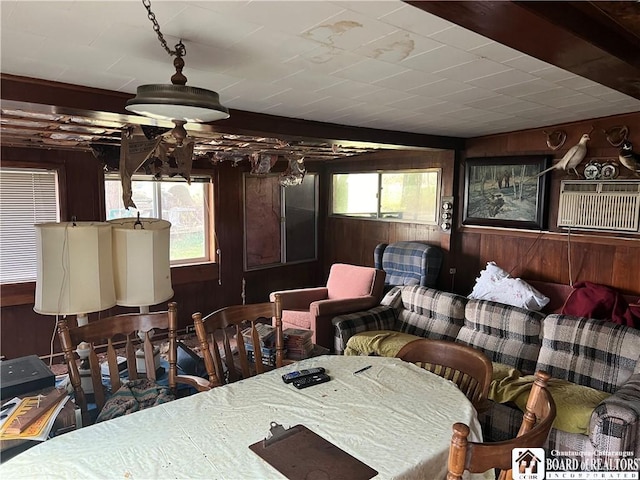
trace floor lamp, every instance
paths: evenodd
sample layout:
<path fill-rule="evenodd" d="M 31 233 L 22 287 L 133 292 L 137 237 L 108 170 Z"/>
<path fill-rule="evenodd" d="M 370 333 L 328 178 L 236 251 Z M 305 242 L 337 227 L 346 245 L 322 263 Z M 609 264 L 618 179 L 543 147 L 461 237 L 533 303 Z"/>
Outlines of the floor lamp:
<path fill-rule="evenodd" d="M 44 315 L 76 315 L 78 327 L 88 323 L 88 313 L 105 310 L 116 305 L 112 259 L 112 240 L 111 225 L 104 222 L 67 222 L 35 224 L 37 252 L 37 272 L 34 311 Z M 77 353 L 85 360 L 88 352 L 88 345 L 83 342 L 78 347 Z M 85 393 L 92 393 L 93 389 L 90 378 L 85 383 L 84 376 L 82 384 Z M 82 375 L 83 364 L 79 370 Z"/>
<path fill-rule="evenodd" d="M 116 300 L 117 305 L 129 307 L 138 307 L 141 313 L 149 313 L 149 306 L 169 300 L 174 294 L 171 283 L 170 260 L 170 231 L 171 223 L 165 220 L 150 218 L 141 218 L 112 219 L 108 223 L 112 225 L 113 243 L 113 259 Z M 139 350 L 136 354 L 138 372 L 146 372 L 143 351 Z M 160 367 L 159 350 L 156 346 L 154 350 L 155 369 Z M 144 340 L 144 334 L 139 332 L 140 339 Z M 153 331 L 149 331 L 149 336 L 153 336 Z"/>

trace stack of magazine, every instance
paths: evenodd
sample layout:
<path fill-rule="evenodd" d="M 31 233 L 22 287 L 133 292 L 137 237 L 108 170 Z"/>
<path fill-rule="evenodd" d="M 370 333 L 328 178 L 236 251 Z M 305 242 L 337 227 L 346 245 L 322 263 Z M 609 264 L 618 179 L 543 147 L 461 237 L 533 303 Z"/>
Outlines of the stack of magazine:
<path fill-rule="evenodd" d="M 13 398 L 2 405 L 2 413 L 0 421 L 0 440 L 30 440 L 43 441 L 47 439 L 59 412 L 60 412 L 69 398 L 65 391 L 54 390 L 46 395 L 29 396 L 24 398 Z"/>
<path fill-rule="evenodd" d="M 256 323 L 256 328 L 260 341 L 260 348 L 264 364 L 274 366 L 276 365 L 276 355 L 275 340 L 276 342 L 275 328 L 269 325 L 260 323 Z M 248 358 L 251 362 L 255 362 L 254 355 L 254 347 L 251 333 L 251 329 L 250 327 L 243 330 L 242 333 Z"/>
<path fill-rule="evenodd" d="M 283 331 L 285 339 L 285 347 L 287 351 L 287 358 L 293 360 L 301 360 L 309 357 L 313 349 L 312 336 L 313 332 L 311 330 L 292 328 L 288 328 Z"/>

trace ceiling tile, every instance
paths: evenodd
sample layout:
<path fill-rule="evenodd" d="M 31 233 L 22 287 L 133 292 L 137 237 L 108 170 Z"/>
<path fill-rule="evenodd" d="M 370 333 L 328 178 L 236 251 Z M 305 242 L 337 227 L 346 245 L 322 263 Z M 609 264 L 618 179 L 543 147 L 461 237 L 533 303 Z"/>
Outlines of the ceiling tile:
<path fill-rule="evenodd" d="M 407 92 L 430 98 L 438 98 L 442 96 L 451 94 L 474 88 L 473 86 L 464 83 L 446 79 L 437 82 L 407 90 Z"/>
<path fill-rule="evenodd" d="M 2 15 L 3 34 L 5 33 L 4 29 L 7 25 L 11 25 L 10 30 L 15 28 L 24 32 L 51 38 L 57 41 L 81 43 L 89 46 L 95 38 L 109 26 L 100 16 L 89 15 L 85 16 L 71 8 L 73 4 L 72 2 L 32 2 L 16 2 L 8 16 Z M 68 28 L 69 23 L 75 25 L 73 29 Z M 33 15 L 33 8 L 37 9 L 37 15 Z M 113 10 L 116 15 L 118 10 Z"/>
<path fill-rule="evenodd" d="M 362 61 L 366 58 L 354 54 L 337 48 L 324 45 L 320 45 L 315 49 L 304 53 L 290 59 L 285 63 L 316 73 L 327 74 L 331 74 L 344 68 L 350 67 Z"/>
<path fill-rule="evenodd" d="M 345 8 L 350 10 L 368 15 L 374 18 L 379 18 L 403 7 L 404 3 L 393 1 L 371 0 L 365 0 L 347 1 L 339 0 L 335 2 L 342 8 Z"/>
<path fill-rule="evenodd" d="M 527 82 L 536 80 L 537 77 L 520 71 L 515 69 L 511 69 L 491 75 L 479 78 L 469 80 L 466 82 L 478 87 L 495 90 Z"/>
<path fill-rule="evenodd" d="M 532 57 L 522 55 L 522 56 L 503 62 L 506 65 L 524 72 L 529 72 L 542 70 L 550 66 L 547 63 Z"/>
<path fill-rule="evenodd" d="M 431 35 L 430 38 L 434 39 L 444 44 L 468 51 L 478 47 L 487 45 L 491 43 L 491 40 L 476 33 L 465 29 L 456 25 Z"/>
<path fill-rule="evenodd" d="M 345 68 L 333 73 L 334 76 L 357 81 L 371 83 L 405 72 L 407 69 L 400 66 L 377 60 L 366 58 L 355 65 Z"/>
<path fill-rule="evenodd" d="M 469 52 L 482 58 L 486 58 L 501 63 L 523 56 L 521 52 L 506 46 L 505 46 L 492 41 L 491 42 L 468 50 Z"/>
<path fill-rule="evenodd" d="M 350 10 L 344 10 L 326 21 L 307 30 L 300 35 L 303 38 L 327 45 L 337 47 L 347 51 L 351 51 L 356 49 L 363 45 L 377 40 L 396 31 L 395 27 Z"/>
<path fill-rule="evenodd" d="M 114 85 L 118 85 L 117 91 L 128 85 L 130 85 L 133 90 L 137 87 L 132 82 L 135 78 L 124 75 L 116 75 L 111 73 L 107 73 L 95 70 L 89 64 L 87 69 L 73 68 L 67 68 L 58 76 L 58 81 L 73 84 L 77 78 L 84 78 L 89 79 L 96 88 L 110 88 Z"/>
<path fill-rule="evenodd" d="M 406 68 L 414 69 L 424 71 L 430 73 L 473 61 L 478 58 L 474 55 L 455 48 L 444 45 L 436 49 L 409 57 L 401 62 L 400 65 Z"/>
<path fill-rule="evenodd" d="M 330 96 L 336 96 L 346 98 L 357 98 L 360 96 L 366 95 L 380 91 L 380 87 L 378 86 L 368 84 L 347 79 L 342 82 L 338 83 L 316 90 L 316 92 Z"/>
<path fill-rule="evenodd" d="M 297 35 L 307 31 L 317 25 L 324 23 L 344 10 L 338 3 L 319 1 L 253 1 L 238 9 L 232 10 L 231 15 L 249 22 L 261 24 L 268 18 L 269 28 Z"/>
<path fill-rule="evenodd" d="M 450 79 L 466 82 L 471 82 L 472 80 L 485 77 L 510 70 L 510 68 L 499 63 L 484 59 L 479 59 L 435 72 L 440 76 Z"/>
<path fill-rule="evenodd" d="M 407 70 L 392 76 L 375 81 L 373 84 L 397 90 L 407 91 L 420 86 L 437 82 L 443 80 L 443 78 L 436 75 L 432 75 L 424 72 L 412 70 Z"/>
<path fill-rule="evenodd" d="M 318 47 L 317 43 L 292 34 L 272 30 L 262 27 L 234 43 L 228 50 L 233 57 L 237 62 L 250 61 L 261 61 L 267 58 L 273 58 L 282 61 L 288 60 L 296 56 L 310 51 Z"/>
<path fill-rule="evenodd" d="M 251 99 L 260 101 L 266 98 L 287 90 L 281 86 L 252 80 L 244 79 L 237 83 L 219 90 L 219 94 L 227 96 L 238 96 L 243 98 L 242 104 L 244 104 Z"/>
<path fill-rule="evenodd" d="M 640 101 L 553 66 L 464 29 L 399 0 L 371 1 L 154 1 L 152 7 L 170 48 L 182 37 L 187 49 L 185 70 L 189 85 L 218 91 L 223 104 L 248 111 L 310 119 L 420 133 L 471 136 L 610 115 L 640 110 Z M 139 84 L 168 83 L 173 71 L 172 60 L 157 40 L 143 5 L 138 1 L 13 2 L 0 1 L 1 72 L 133 93 Z"/>
<path fill-rule="evenodd" d="M 237 65 L 224 70 L 224 74 L 235 77 L 254 80 L 259 78 L 261 82 L 271 83 L 282 79 L 282 78 L 301 72 L 300 67 L 289 64 L 261 61 L 249 62 Z"/>
<path fill-rule="evenodd" d="M 397 102 L 409 100 L 416 97 L 416 96 L 409 93 L 397 90 L 379 88 L 379 90 L 366 94 L 357 96 L 357 99 L 362 102 L 379 103 L 387 105 L 391 105 Z"/>
<path fill-rule="evenodd" d="M 441 95 L 439 98 L 446 101 L 449 101 L 460 104 L 465 104 L 483 99 L 490 100 L 500 95 L 489 90 L 473 87 L 468 88 L 468 89 L 446 95 Z"/>
<path fill-rule="evenodd" d="M 405 31 L 397 31 L 386 36 L 362 46 L 355 50 L 354 53 L 390 63 L 397 63 L 409 57 L 435 49 L 443 45 L 442 44 L 424 37 Z"/>
<path fill-rule="evenodd" d="M 427 37 L 452 26 L 450 22 L 425 12 L 419 12 L 413 7 L 405 4 L 403 7 L 393 11 L 379 18 L 380 20 L 405 30 Z"/>
<path fill-rule="evenodd" d="M 545 93 L 553 90 L 557 90 L 553 83 L 538 79 L 535 80 L 523 82 L 504 87 L 494 89 L 496 92 L 516 97 L 522 97 L 534 94 Z M 524 100 L 530 100 L 528 97 Z"/>

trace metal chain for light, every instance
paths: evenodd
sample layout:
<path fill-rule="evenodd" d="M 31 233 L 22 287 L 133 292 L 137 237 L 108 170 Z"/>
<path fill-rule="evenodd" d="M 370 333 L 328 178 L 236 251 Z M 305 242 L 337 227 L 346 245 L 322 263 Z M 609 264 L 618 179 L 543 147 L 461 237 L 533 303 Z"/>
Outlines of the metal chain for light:
<path fill-rule="evenodd" d="M 159 40 L 162 46 L 169 55 L 172 56 L 182 57 L 186 55 L 186 48 L 180 39 L 178 44 L 175 45 L 175 50 L 171 50 L 168 46 L 166 41 L 161 31 L 160 32 L 160 27 L 154 13 L 152 12 L 150 0 L 142 0 L 142 3 L 145 7 L 148 13 L 148 17 L 153 25 L 153 29 L 156 33 Z"/>

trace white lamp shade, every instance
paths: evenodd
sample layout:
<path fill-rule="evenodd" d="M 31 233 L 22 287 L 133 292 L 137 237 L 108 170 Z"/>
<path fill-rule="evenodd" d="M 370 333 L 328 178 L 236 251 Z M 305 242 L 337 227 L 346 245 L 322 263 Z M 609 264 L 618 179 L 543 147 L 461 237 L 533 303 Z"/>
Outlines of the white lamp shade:
<path fill-rule="evenodd" d="M 104 310 L 116 306 L 112 261 L 112 242 L 111 225 L 104 222 L 69 222 L 35 224 L 37 245 L 37 274 L 34 312 L 53 315 L 82 314 Z"/>
<path fill-rule="evenodd" d="M 170 231 L 171 223 L 165 220 L 149 218 L 141 218 L 142 229 L 135 218 L 124 218 L 109 221 L 113 228 L 113 244 L 114 274 L 117 304 L 121 306 L 137 307 L 155 305 L 171 298 L 174 294 L 171 284 L 170 261 Z"/>

